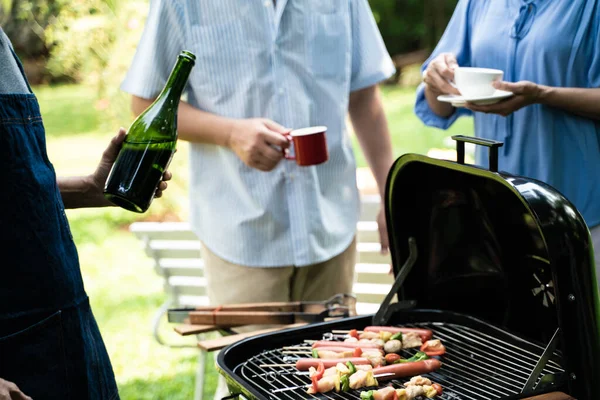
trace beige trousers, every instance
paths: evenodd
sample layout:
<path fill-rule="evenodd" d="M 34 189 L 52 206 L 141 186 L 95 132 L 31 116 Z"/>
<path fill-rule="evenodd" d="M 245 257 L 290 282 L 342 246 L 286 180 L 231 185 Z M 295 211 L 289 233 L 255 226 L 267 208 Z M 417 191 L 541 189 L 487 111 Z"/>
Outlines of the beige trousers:
<path fill-rule="evenodd" d="M 203 256 L 208 289 L 208 296 L 212 305 L 239 303 L 303 301 L 318 301 L 325 300 L 338 293 L 351 293 L 353 284 L 356 255 L 356 239 L 351 244 L 345 251 L 329 260 L 313 265 L 302 267 L 287 266 L 263 268 L 249 267 L 233 264 L 220 258 L 203 246 Z"/>
<path fill-rule="evenodd" d="M 306 301 L 320 301 L 325 300 L 339 293 L 351 293 L 354 280 L 356 257 L 356 238 L 345 251 L 329 260 L 316 264 L 304 267 L 284 266 L 280 267 L 260 268 L 237 265 L 224 260 L 217 256 L 203 245 L 202 254 L 207 282 L 208 297 L 212 305 L 218 305 L 240 303 Z M 217 389 L 214 396 L 214 400 L 219 400 L 229 394 L 224 377 L 219 376 Z M 235 330 L 241 332 L 264 328 L 265 326 L 254 325 Z"/>

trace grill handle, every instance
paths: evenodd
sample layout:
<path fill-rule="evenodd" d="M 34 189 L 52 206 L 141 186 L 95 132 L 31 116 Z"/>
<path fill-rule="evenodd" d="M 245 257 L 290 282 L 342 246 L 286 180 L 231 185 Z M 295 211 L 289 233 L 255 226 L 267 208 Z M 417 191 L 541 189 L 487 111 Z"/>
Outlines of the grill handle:
<path fill-rule="evenodd" d="M 461 135 L 455 135 L 451 138 L 456 141 L 457 161 L 460 164 L 465 164 L 465 144 L 466 142 L 478 145 L 489 147 L 489 170 L 492 172 L 498 172 L 498 148 L 503 146 L 503 142 L 480 138 Z"/>

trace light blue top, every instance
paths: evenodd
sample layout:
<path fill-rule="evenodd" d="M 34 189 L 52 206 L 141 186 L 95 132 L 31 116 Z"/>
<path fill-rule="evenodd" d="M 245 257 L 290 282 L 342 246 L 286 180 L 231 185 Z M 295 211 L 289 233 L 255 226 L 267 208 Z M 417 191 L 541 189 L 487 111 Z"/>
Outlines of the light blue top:
<path fill-rule="evenodd" d="M 233 118 L 265 117 L 291 129 L 326 124 L 329 161 L 318 166 L 300 167 L 290 160 L 282 160 L 272 172 L 262 172 L 248 167 L 229 149 L 215 145 L 191 144 L 191 222 L 196 233 L 209 249 L 225 260 L 247 266 L 304 266 L 330 259 L 347 248 L 355 235 L 360 205 L 356 181 L 356 167 L 352 144 L 345 123 L 350 92 L 373 85 L 394 74 L 394 66 L 379 33 L 367 0 L 277 0 L 275 7 L 272 0 L 152 0 L 146 26 L 131 67 L 122 85 L 122 90 L 144 98 L 155 97 L 163 87 L 180 50 L 188 49 L 198 56 L 187 87 L 188 101 L 194 106 L 211 113 Z"/>
<path fill-rule="evenodd" d="M 431 56 L 430 60 L 442 52 L 454 53 L 460 66 L 486 67 L 504 69 L 504 80 L 513 82 L 526 80 L 548 86 L 565 87 L 600 88 L 600 2 L 596 0 L 460 0 L 442 38 Z M 536 104 L 521 109 L 507 117 L 492 114 L 474 113 L 475 132 L 476 136 L 505 142 L 499 153 L 499 170 L 544 181 L 560 191 L 577 207 L 590 227 L 600 225 L 600 122 L 547 106 Z M 418 89 L 415 112 L 427 125 L 446 129 L 460 116 L 473 114 L 467 109 L 458 109 L 448 118 L 438 117 L 429 109 L 422 86 Z M 487 151 L 477 151 L 477 164 L 487 167 Z"/>

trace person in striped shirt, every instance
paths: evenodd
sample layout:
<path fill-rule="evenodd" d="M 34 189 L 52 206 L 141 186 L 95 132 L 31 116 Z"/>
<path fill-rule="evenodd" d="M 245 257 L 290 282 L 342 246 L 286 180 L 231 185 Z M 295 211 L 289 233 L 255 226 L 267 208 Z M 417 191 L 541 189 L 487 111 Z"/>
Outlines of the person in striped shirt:
<path fill-rule="evenodd" d="M 356 227 L 360 205 L 356 179 L 356 161 L 345 117 L 349 114 L 354 131 L 382 195 L 389 169 L 393 162 L 391 140 L 377 84 L 395 74 L 395 69 L 378 30 L 367 0 L 173 0 L 151 0 L 146 24 L 131 65 L 121 88 L 132 95 L 132 107 L 135 114 L 142 112 L 158 94 L 165 82 L 178 52 L 183 49 L 193 52 L 197 59 L 179 110 L 179 138 L 191 142 L 190 213 L 192 226 L 202 243 L 209 297 L 212 304 L 276 301 L 320 301 L 338 293 L 351 293 L 354 276 Z M 290 146 L 284 134 L 291 129 L 327 125 L 328 162 L 303 168 L 282 157 L 281 149 Z M 384 215 L 381 211 L 377 219 L 383 251 L 387 251 L 388 242 Z"/>

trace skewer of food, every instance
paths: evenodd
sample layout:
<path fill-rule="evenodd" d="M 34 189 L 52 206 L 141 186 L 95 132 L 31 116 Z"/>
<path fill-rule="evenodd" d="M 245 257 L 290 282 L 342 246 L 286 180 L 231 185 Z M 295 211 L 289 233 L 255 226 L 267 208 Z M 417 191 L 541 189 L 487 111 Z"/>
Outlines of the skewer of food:
<path fill-rule="evenodd" d="M 364 330 L 360 331 L 355 329 L 347 330 L 333 330 L 332 333 L 334 335 L 344 335 L 347 339 L 347 337 L 351 337 L 360 338 L 360 336 L 366 332 L 384 332 L 397 333 L 399 332 L 404 334 L 409 333 L 417 333 L 422 339 L 422 341 L 426 341 L 432 338 L 433 334 L 432 330 L 421 328 L 415 328 L 392 326 L 367 326 Z"/>
<path fill-rule="evenodd" d="M 443 355 L 446 351 L 445 347 L 439 339 L 432 339 L 433 332 L 425 329 L 394 327 L 368 326 L 361 334 L 356 330 L 350 330 L 348 336 L 344 341 L 326 340 L 316 341 L 312 343 L 312 348 L 323 347 L 338 347 L 361 348 L 361 349 L 370 348 L 382 349 L 387 353 L 397 353 L 402 349 L 418 348 L 430 356 L 436 356 Z"/>
<path fill-rule="evenodd" d="M 354 365 L 351 361 L 344 363 L 338 363 L 332 367 L 326 368 L 322 362 L 316 367 L 310 367 L 309 373 L 312 383 L 307 390 L 308 394 L 323 393 L 335 390 L 337 392 L 341 391 L 345 392 L 351 389 L 356 389 L 378 385 L 377 379 L 374 377 L 373 368 L 369 366 Z"/>
<path fill-rule="evenodd" d="M 403 388 L 395 388 L 390 386 L 380 389 L 361 392 L 360 396 L 361 400 L 413 400 L 421 396 L 423 396 L 429 399 L 433 399 L 442 394 L 443 390 L 442 386 L 436 383 L 432 383 L 430 379 L 420 376 L 415 376 L 405 383 Z"/>
<path fill-rule="evenodd" d="M 371 353 L 367 352 L 360 355 L 346 358 L 336 357 L 328 357 L 324 358 L 316 357 L 309 357 L 299 358 L 296 363 L 296 368 L 299 370 L 306 370 L 311 366 L 315 366 L 321 361 L 330 364 L 344 360 L 348 361 L 349 360 L 355 360 L 361 364 L 369 364 L 374 367 L 382 366 L 391 364 L 408 363 L 430 359 L 424 352 L 418 352 L 410 358 L 403 358 L 399 355 L 394 353 L 387 354 L 383 356 L 379 353 Z"/>
<path fill-rule="evenodd" d="M 400 359 L 393 363 L 386 365 L 373 365 L 368 359 L 362 358 L 334 359 L 325 359 L 303 358 L 297 360 L 295 366 L 298 371 L 310 371 L 310 368 L 318 368 L 319 365 L 323 365 L 326 368 L 330 368 L 340 363 L 345 364 L 350 361 L 354 366 L 365 365 L 375 369 L 379 373 L 390 373 L 394 375 L 393 379 L 401 377 L 407 377 L 432 372 L 440 368 L 442 364 L 439 360 L 435 359 L 423 358 L 416 356 L 409 359 Z"/>
<path fill-rule="evenodd" d="M 331 391 L 344 392 L 353 389 L 378 386 L 380 381 L 389 380 L 412 376 L 432 371 L 416 372 L 417 370 L 432 369 L 433 365 L 426 366 L 418 364 L 430 362 L 430 364 L 440 363 L 439 360 L 428 360 L 410 364 L 401 364 L 375 368 L 367 365 L 356 365 L 351 362 L 338 363 L 334 366 L 326 367 L 322 362 L 315 367 L 310 367 L 309 372 L 312 383 L 307 389 L 308 394 L 323 393 Z M 408 400 L 420 395 L 432 396 L 427 398 L 434 398 L 433 393 L 437 393 L 437 389 L 431 390 L 433 384 L 428 379 L 418 376 L 411 379 L 405 386 L 403 394 L 414 396 L 402 400 Z M 372 394 L 371 400 L 379 400 L 380 394 L 375 390 L 367 392 Z M 441 385 L 439 389 L 441 394 Z"/>

